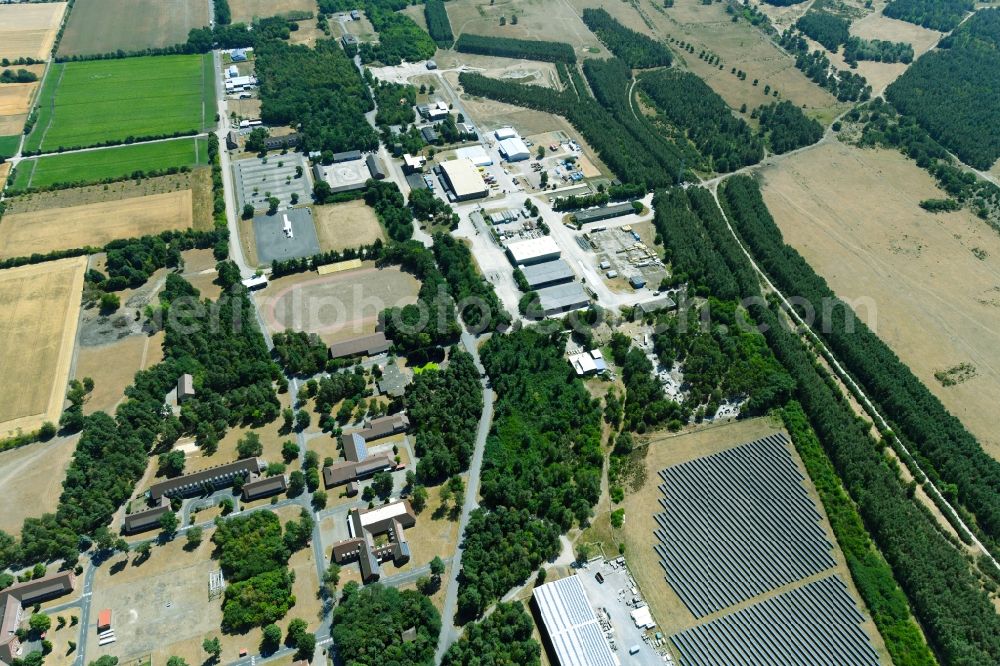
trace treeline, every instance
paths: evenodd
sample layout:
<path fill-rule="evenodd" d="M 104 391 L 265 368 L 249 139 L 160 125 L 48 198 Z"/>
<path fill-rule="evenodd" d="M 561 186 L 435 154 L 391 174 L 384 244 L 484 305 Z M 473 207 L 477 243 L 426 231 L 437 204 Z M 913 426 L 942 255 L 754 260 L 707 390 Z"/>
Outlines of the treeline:
<path fill-rule="evenodd" d="M 364 42 L 359 45 L 359 53 L 363 63 L 379 62 L 388 65 L 397 65 L 404 61 L 415 62 L 433 57 L 437 47 L 433 39 L 408 16 L 397 12 L 400 7 L 392 2 L 387 3 L 372 0 L 365 3 L 366 14 L 378 34 L 378 43 Z"/>
<path fill-rule="evenodd" d="M 976 522 L 993 545 L 1000 541 L 1000 463 L 986 454 L 975 439 L 964 427 L 877 336 L 842 302 L 794 249 L 784 244 L 780 231 L 768 212 L 755 182 L 745 177 L 726 182 L 725 192 L 731 220 L 760 263 L 781 290 L 807 298 L 817 313 L 830 312 L 813 326 L 817 334 L 823 338 L 840 361 L 910 444 L 912 452 L 920 459 L 925 470 L 934 480 L 954 485 L 958 500 L 975 515 Z"/>
<path fill-rule="evenodd" d="M 639 77 L 640 90 L 658 113 L 657 118 L 667 123 L 677 134 L 693 143 L 701 155 L 707 158 L 707 168 L 719 172 L 728 172 L 760 161 L 764 154 L 763 142 L 740 117 L 735 116 L 725 101 L 696 75 L 676 70 L 663 70 Z"/>
<path fill-rule="evenodd" d="M 353 580 L 344 586 L 340 599 L 333 612 L 331 633 L 338 656 L 345 664 L 360 666 L 364 664 L 393 664 L 419 666 L 433 666 L 434 654 L 441 627 L 440 615 L 428 597 L 415 590 L 400 590 L 378 584 L 361 587 Z M 404 634 L 411 629 L 415 630 L 415 637 L 411 640 L 404 639 Z"/>
<path fill-rule="evenodd" d="M 0 75 L 0 83 L 26 83 L 33 82 L 38 80 L 38 76 L 32 72 L 25 69 L 21 68 L 15 71 L 8 69 L 4 69 Z"/>
<path fill-rule="evenodd" d="M 468 247 L 451 235 L 438 232 L 434 236 L 432 249 L 439 269 L 447 282 L 451 295 L 458 304 L 460 316 L 472 332 L 479 332 L 504 328 L 510 325 L 511 319 L 497 296 L 493 287 L 479 272 Z"/>
<path fill-rule="evenodd" d="M 560 62 L 572 64 L 576 63 L 576 56 L 572 46 L 566 43 L 535 40 L 529 40 L 473 34 L 463 32 L 455 42 L 454 49 L 460 52 L 499 57 L 505 57 L 550 62 Z"/>
<path fill-rule="evenodd" d="M 256 73 L 261 101 L 261 119 L 269 125 L 294 125 L 302 136 L 301 148 L 306 151 L 376 150 L 379 137 L 363 115 L 374 108 L 370 92 L 354 64 L 334 40 L 319 40 L 313 49 L 300 45 L 291 45 L 278 40 L 268 40 L 256 46 Z"/>
<path fill-rule="evenodd" d="M 227 25 L 231 23 L 231 9 L 228 0 L 213 0 L 214 15 L 215 23 L 219 25 Z"/>
<path fill-rule="evenodd" d="M 641 187 L 631 184 L 613 185 L 605 189 L 598 189 L 598 191 L 588 195 L 571 195 L 567 197 L 557 197 L 553 204 L 553 210 L 560 211 L 576 210 L 603 205 L 613 202 L 624 201 L 642 197 L 645 193 Z"/>
<path fill-rule="evenodd" d="M 759 119 L 760 129 L 771 151 L 780 154 L 816 143 L 822 138 L 824 131 L 822 126 L 818 121 L 806 117 L 799 107 L 789 101 L 785 100 L 780 102 L 762 106 L 755 110 L 753 114 Z"/>
<path fill-rule="evenodd" d="M 481 622 L 469 624 L 461 638 L 449 647 L 442 660 L 442 666 L 479 666 L 483 664 L 507 664 L 521 666 L 540 666 L 540 645 L 533 637 L 534 624 L 531 617 L 525 610 L 520 601 L 509 603 L 499 603 L 491 614 Z"/>
<path fill-rule="evenodd" d="M 778 43 L 795 57 L 795 65 L 811 80 L 826 89 L 840 101 L 867 101 L 871 95 L 871 87 L 863 76 L 848 71 L 838 70 L 832 66 L 828 57 L 822 52 L 817 50 L 810 53 L 805 38 L 790 28 L 778 38 Z"/>
<path fill-rule="evenodd" d="M 973 10 L 974 4 L 972 0 L 891 0 L 883 10 L 883 14 L 888 17 L 903 20 L 927 28 L 944 32 L 949 32 L 957 26 L 966 13 Z"/>
<path fill-rule="evenodd" d="M 448 364 L 443 370 L 425 370 L 416 375 L 406 390 L 404 401 L 412 426 L 411 433 L 415 433 L 415 452 L 420 459 L 415 472 L 420 483 L 436 484 L 467 470 L 473 452 L 479 419 L 483 408 L 482 386 L 472 356 L 457 347 L 451 347 Z"/>
<path fill-rule="evenodd" d="M 372 179 L 367 182 L 364 197 L 366 204 L 374 210 L 392 240 L 401 242 L 411 239 L 413 232 L 413 215 L 411 209 L 407 207 L 403 195 L 396 184 L 390 180 L 377 181 Z"/>
<path fill-rule="evenodd" d="M 288 374 L 304 377 L 310 377 L 324 370 L 329 356 L 329 349 L 317 334 L 300 331 L 287 330 L 273 334 L 274 354 L 281 363 Z"/>
<path fill-rule="evenodd" d="M 941 41 L 940 48 L 924 55 L 886 90 L 886 97 L 901 113 L 912 116 L 925 128 L 932 137 L 953 152 L 964 162 L 978 169 L 989 169 L 1000 155 L 1000 134 L 997 130 L 997 119 L 1000 115 L 1000 9 L 992 8 L 978 12 L 950 36 Z"/>
<path fill-rule="evenodd" d="M 601 447 L 601 410 L 599 402 L 592 399 L 563 356 L 565 341 L 561 332 L 547 334 L 534 327 L 490 338 L 482 348 L 482 360 L 498 395 L 492 430 L 486 445 L 480 490 L 483 508 L 474 511 L 464 536 L 463 568 L 459 578 L 458 617 L 467 620 L 479 616 L 490 603 L 527 578 L 545 560 L 559 552 L 559 533 L 589 520 L 592 506 L 599 499 L 603 458 Z"/>
<path fill-rule="evenodd" d="M 588 8 L 583 10 L 582 19 L 587 26 L 614 55 L 622 60 L 632 69 L 639 69 L 670 66 L 673 55 L 665 45 L 643 34 L 630 29 L 618 22 L 603 8 Z"/>
<path fill-rule="evenodd" d="M 424 14 L 429 34 L 439 47 L 445 49 L 451 48 L 454 42 L 454 36 L 445 5 L 443 0 L 426 0 L 424 7 Z"/>
<path fill-rule="evenodd" d="M 899 62 L 908 64 L 912 62 L 914 55 L 914 51 L 911 44 L 904 42 L 895 42 L 875 39 L 871 40 L 862 39 L 858 37 L 851 37 L 846 42 L 843 55 L 846 62 L 851 65 L 855 65 L 859 61 L 872 61 L 886 63 L 895 63 Z"/>
<path fill-rule="evenodd" d="M 845 18 L 825 11 L 817 10 L 808 12 L 796 21 L 795 27 L 806 35 L 822 45 L 831 52 L 836 52 L 839 46 L 847 42 L 850 37 L 849 28 L 851 23 Z"/>

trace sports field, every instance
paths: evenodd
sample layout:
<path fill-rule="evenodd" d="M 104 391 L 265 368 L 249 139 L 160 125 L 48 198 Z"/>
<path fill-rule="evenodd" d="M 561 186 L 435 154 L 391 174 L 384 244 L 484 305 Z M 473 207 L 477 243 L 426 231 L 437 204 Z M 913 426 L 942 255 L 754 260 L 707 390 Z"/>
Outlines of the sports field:
<path fill-rule="evenodd" d="M 67 3 L 42 3 L 0 4 L 0 58 L 15 60 L 20 57 L 29 57 L 39 60 L 45 59 L 51 49 Z"/>
<path fill-rule="evenodd" d="M 129 137 L 144 138 L 199 131 L 215 121 L 214 86 L 212 55 L 201 56 L 161 56 L 53 64 L 39 96 L 37 122 L 26 143 L 26 151 L 52 151 L 98 145 L 110 141 L 123 141 Z"/>
<path fill-rule="evenodd" d="M 23 161 L 18 166 L 11 184 L 12 192 L 18 192 L 33 188 L 47 187 L 59 183 L 92 184 L 107 179 L 127 178 L 137 171 L 165 170 L 172 167 L 208 165 L 207 148 L 207 139 L 190 138 L 176 140 L 41 157 Z"/>
<path fill-rule="evenodd" d="M 91 246 L 102 246 L 113 240 L 156 234 L 169 230 L 190 228 L 192 224 L 192 190 L 185 190 L 129 199 L 27 213 L 6 215 L 0 221 L 0 259 L 21 256 L 29 256 L 34 253 L 44 254 L 54 250 Z"/>
<path fill-rule="evenodd" d="M 133 51 L 148 48 L 158 48 L 185 42 L 190 29 L 208 26 L 210 3 L 200 0 L 157 0 L 153 2 L 139 2 L 135 0 L 76 0 L 59 46 L 59 55 L 72 55 L 105 53 L 118 50 Z"/>
<path fill-rule="evenodd" d="M 84 275 L 87 264 L 85 256 L 9 269 L 0 272 L 0 358 L 4 359 L 5 376 L 0 385 L 0 437 L 21 427 L 25 431 L 36 429 L 45 421 L 57 422 L 63 402 L 75 341 Z"/>

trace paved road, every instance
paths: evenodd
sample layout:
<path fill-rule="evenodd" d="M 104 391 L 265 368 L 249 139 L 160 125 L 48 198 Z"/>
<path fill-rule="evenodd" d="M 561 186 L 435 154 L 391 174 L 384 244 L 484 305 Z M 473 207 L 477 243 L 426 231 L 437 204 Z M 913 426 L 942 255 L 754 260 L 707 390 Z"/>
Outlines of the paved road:
<path fill-rule="evenodd" d="M 452 560 L 447 583 L 444 607 L 442 614 L 442 626 L 435 655 L 435 662 L 439 664 L 449 645 L 458 639 L 460 633 L 454 622 L 454 617 L 457 605 L 458 585 L 458 575 L 461 569 L 462 552 L 461 539 L 464 534 L 471 513 L 478 505 L 478 494 L 480 483 L 480 476 L 486 440 L 489 432 L 493 416 L 494 395 L 485 376 L 482 381 L 484 404 L 477 432 L 474 451 L 470 464 L 463 509 L 459 523 L 459 542 Z M 483 369 L 477 347 L 477 338 L 463 331 L 462 344 L 473 357 L 477 368 L 483 373 Z"/>

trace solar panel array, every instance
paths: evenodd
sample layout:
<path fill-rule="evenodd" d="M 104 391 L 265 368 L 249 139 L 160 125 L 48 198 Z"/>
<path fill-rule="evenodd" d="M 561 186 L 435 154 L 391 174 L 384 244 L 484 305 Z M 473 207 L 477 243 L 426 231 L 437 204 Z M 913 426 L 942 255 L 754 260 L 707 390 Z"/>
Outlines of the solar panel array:
<path fill-rule="evenodd" d="M 879 666 L 879 657 L 860 625 L 864 620 L 842 580 L 835 575 L 808 584 L 731 614 L 685 631 L 671 637 L 686 666 L 717 666 L 721 664 L 767 666 Z"/>
<path fill-rule="evenodd" d="M 789 451 L 787 438 L 781 432 L 731 449 L 661 470 L 662 513 L 656 514 L 658 543 L 655 547 L 668 582 L 691 613 L 699 618 L 833 567 L 832 547 L 820 523 L 821 518 L 803 483 L 803 479 Z"/>

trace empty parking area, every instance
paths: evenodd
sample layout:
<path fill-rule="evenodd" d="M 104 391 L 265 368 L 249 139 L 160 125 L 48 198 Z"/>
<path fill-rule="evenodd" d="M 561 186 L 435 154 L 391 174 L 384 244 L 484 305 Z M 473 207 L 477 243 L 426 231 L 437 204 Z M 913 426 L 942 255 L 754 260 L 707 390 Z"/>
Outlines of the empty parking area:
<path fill-rule="evenodd" d="M 249 203 L 256 209 L 268 208 L 268 199 L 272 197 L 279 199 L 279 207 L 284 208 L 292 205 L 292 195 L 296 193 L 298 201 L 307 202 L 311 194 L 311 184 L 305 174 L 307 167 L 305 158 L 298 154 L 290 154 L 265 158 L 252 158 L 234 162 L 234 176 L 240 208 Z M 301 175 L 297 176 L 296 167 L 301 167 Z"/>
<path fill-rule="evenodd" d="M 293 208 L 270 215 L 261 215 L 254 218 L 253 226 L 259 264 L 269 264 L 273 261 L 312 256 L 320 252 L 312 211 L 308 208 Z"/>

